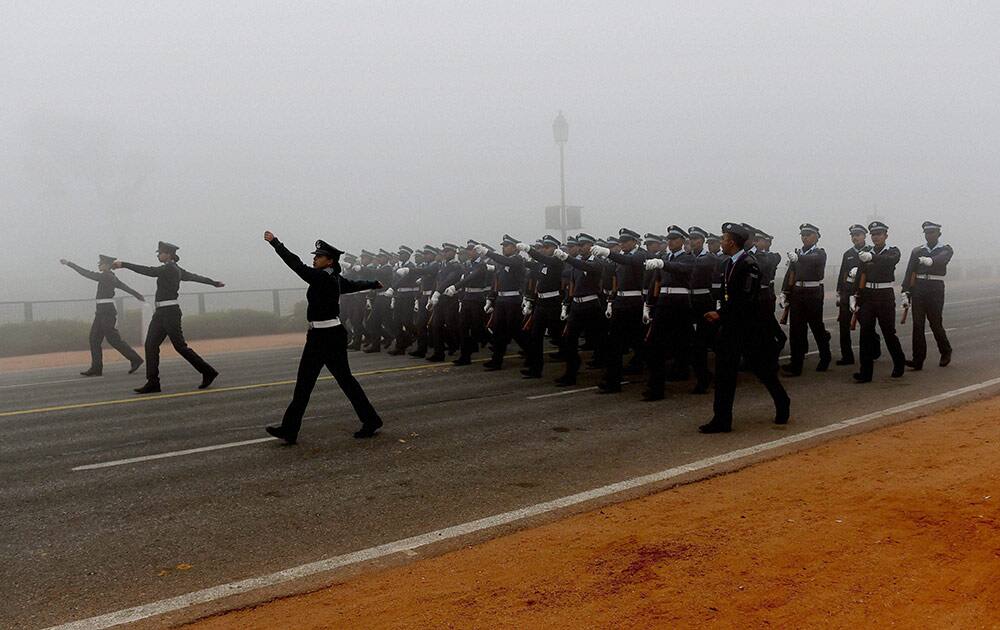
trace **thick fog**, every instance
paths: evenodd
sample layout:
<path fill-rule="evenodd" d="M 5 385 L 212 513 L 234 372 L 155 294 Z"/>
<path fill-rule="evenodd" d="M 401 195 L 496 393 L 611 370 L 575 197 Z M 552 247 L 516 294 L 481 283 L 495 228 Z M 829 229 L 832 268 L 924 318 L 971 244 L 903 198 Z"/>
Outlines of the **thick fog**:
<path fill-rule="evenodd" d="M 472 239 L 496 242 L 505 231 L 527 240 L 545 234 L 543 208 L 559 202 L 558 152 L 550 124 L 561 109 L 571 125 L 566 152 L 567 203 L 584 206 L 584 230 L 606 236 L 622 226 L 661 231 L 670 223 L 716 228 L 726 218 L 751 222 L 777 235 L 776 251 L 794 248 L 798 223 L 809 220 L 823 228 L 823 246 L 837 255 L 848 246 L 847 225 L 869 220 L 874 211 L 891 226 L 890 242 L 911 247 L 920 241 L 920 221 L 939 220 L 959 259 L 985 256 L 1000 197 L 1000 4 L 985 2 L 727 3 L 369 2 L 0 2 L 0 213 L 3 300 L 92 296 L 93 286 L 58 264 L 60 256 L 94 267 L 98 252 L 153 265 L 157 239 L 178 243 L 184 267 L 244 289 L 298 285 L 260 236 L 268 228 L 303 255 L 318 236 L 351 251 Z M 150 290 L 152 282 L 121 271 L 139 289 Z"/>

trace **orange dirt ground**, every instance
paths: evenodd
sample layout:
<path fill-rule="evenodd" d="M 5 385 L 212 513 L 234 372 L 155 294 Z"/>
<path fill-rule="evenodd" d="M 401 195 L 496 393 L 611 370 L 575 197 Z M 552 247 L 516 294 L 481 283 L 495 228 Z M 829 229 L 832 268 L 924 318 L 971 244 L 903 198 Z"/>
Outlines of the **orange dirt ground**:
<path fill-rule="evenodd" d="M 196 340 L 189 340 L 189 345 L 203 356 L 237 351 L 292 347 L 305 345 L 305 330 L 301 332 L 249 337 Z M 0 358 L 0 373 L 8 373 L 43 368 L 75 366 L 87 367 L 91 360 L 89 350 L 84 350 Z M 106 369 L 112 370 L 127 366 L 127 362 L 117 351 L 105 346 L 103 354 Z M 168 340 L 161 347 L 161 359 L 174 358 L 178 356 Z M 142 355 L 142 346 L 134 346 L 137 351 Z"/>
<path fill-rule="evenodd" d="M 193 628 L 467 628 L 836 627 L 881 626 L 951 628 L 1000 627 L 1000 400 L 984 400 L 923 419 L 832 442 L 739 471 L 579 515 L 432 558 L 367 574 L 313 593 L 203 620 Z"/>

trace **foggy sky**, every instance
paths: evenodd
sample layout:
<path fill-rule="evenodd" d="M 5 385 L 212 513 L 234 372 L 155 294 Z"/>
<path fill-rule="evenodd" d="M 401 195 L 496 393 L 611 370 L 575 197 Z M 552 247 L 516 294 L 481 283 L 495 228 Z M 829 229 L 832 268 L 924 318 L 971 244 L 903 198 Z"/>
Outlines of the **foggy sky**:
<path fill-rule="evenodd" d="M 890 242 L 908 248 L 918 243 L 923 219 L 942 221 L 959 259 L 985 256 L 986 228 L 998 225 L 1000 146 L 1000 6 L 995 3 L 853 2 L 446 3 L 304 2 L 0 2 L 0 184 L 2 300 L 91 297 L 93 286 L 57 264 L 62 256 L 92 268 L 99 252 L 151 265 L 157 239 L 178 243 L 185 268 L 224 280 L 234 289 L 298 285 L 260 236 L 268 228 L 303 256 L 317 237 L 352 251 L 473 239 L 495 242 L 505 231 L 528 241 L 544 234 L 543 208 L 559 202 L 558 151 L 552 139 L 551 120 L 563 109 L 571 127 L 567 153 L 567 202 L 584 206 L 585 230 L 602 237 L 622 227 L 658 232 L 671 223 L 717 228 L 724 219 L 749 221 L 775 234 L 777 252 L 795 247 L 798 223 L 809 220 L 823 229 L 822 243 L 835 259 L 848 246 L 847 225 L 868 221 L 874 208 L 891 227 Z M 147 292 L 153 283 L 120 271 L 124 280 Z"/>

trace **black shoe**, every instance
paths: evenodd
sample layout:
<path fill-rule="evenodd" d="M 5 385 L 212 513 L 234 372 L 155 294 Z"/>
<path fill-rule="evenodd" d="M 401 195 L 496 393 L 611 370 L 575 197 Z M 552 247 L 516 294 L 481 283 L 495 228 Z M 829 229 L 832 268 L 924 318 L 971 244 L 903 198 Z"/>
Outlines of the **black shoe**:
<path fill-rule="evenodd" d="M 415 350 L 415 351 L 410 352 L 409 351 L 408 356 L 416 358 L 425 358 L 426 356 L 426 350 L 424 351 Z"/>
<path fill-rule="evenodd" d="M 849 358 L 845 357 L 837 361 L 836 364 L 838 366 L 842 366 L 853 365 L 855 361 L 853 357 Z"/>
<path fill-rule="evenodd" d="M 286 442 L 286 444 L 293 445 L 297 442 L 297 436 L 286 433 L 282 427 L 278 426 L 266 426 L 265 429 L 267 433 L 274 437 L 282 440 Z"/>
<path fill-rule="evenodd" d="M 426 357 L 425 361 L 426 360 L 430 362 L 442 362 L 447 358 L 443 355 L 433 354 L 435 355 L 429 356 L 431 357 Z"/>
<path fill-rule="evenodd" d="M 91 377 L 102 376 L 102 372 L 89 369 L 80 373 L 80 375 L 87 377 Z"/>
<path fill-rule="evenodd" d="M 348 346 L 347 350 L 351 352 L 356 352 L 361 350 L 361 349 L 360 345 L 352 345 Z"/>
<path fill-rule="evenodd" d="M 405 354 L 405 350 L 401 349 L 392 349 L 387 352 L 388 355 L 393 356 L 400 356 Z"/>
<path fill-rule="evenodd" d="M 646 389 L 642 394 L 642 400 L 648 402 L 652 402 L 662 400 L 666 397 L 663 391 L 654 390 Z"/>
<path fill-rule="evenodd" d="M 705 434 L 724 433 L 731 432 L 731 425 L 726 425 L 718 423 L 713 420 L 706 424 L 699 426 L 698 431 Z"/>
<path fill-rule="evenodd" d="M 483 364 L 484 371 L 497 371 L 502 369 L 502 364 L 498 362 L 495 362 L 491 360 Z"/>
<path fill-rule="evenodd" d="M 785 425 L 788 423 L 790 415 L 790 403 L 787 403 L 782 406 L 777 408 L 774 423 L 778 425 Z"/>
<path fill-rule="evenodd" d="M 831 361 L 831 357 L 824 358 L 826 359 L 821 359 L 817 365 L 816 370 L 818 372 L 826 372 L 829 368 Z"/>
<path fill-rule="evenodd" d="M 203 375 L 202 383 L 197 388 L 202 390 L 207 389 L 214 381 L 218 377 L 219 373 L 214 370 L 211 372 Z"/>
<path fill-rule="evenodd" d="M 377 345 L 372 344 L 374 345 L 370 345 L 362 350 L 365 353 L 379 353 L 382 349 Z"/>
<path fill-rule="evenodd" d="M 363 424 L 361 429 L 357 431 L 353 434 L 355 438 L 361 439 L 374 437 L 379 428 L 383 426 L 383 423 L 381 419 L 377 419 L 373 422 Z"/>
<path fill-rule="evenodd" d="M 893 378 L 900 378 L 904 375 L 905 371 L 905 365 L 901 364 L 897 366 L 895 366 L 890 376 Z"/>
<path fill-rule="evenodd" d="M 608 383 L 603 381 L 598 384 L 598 391 L 603 394 L 620 393 L 622 389 L 620 384 L 616 384 Z"/>
<path fill-rule="evenodd" d="M 801 376 L 802 372 L 802 367 L 794 367 L 790 365 L 785 365 L 780 368 L 783 374 L 788 377 L 796 377 Z"/>
<path fill-rule="evenodd" d="M 456 366 L 466 366 L 471 364 L 471 359 L 467 357 L 460 357 L 457 359 L 452 361 L 452 364 Z"/>
<path fill-rule="evenodd" d="M 950 364 L 952 357 L 952 352 L 948 351 L 941 356 L 939 363 L 939 367 L 946 367 Z"/>
<path fill-rule="evenodd" d="M 921 371 L 923 367 L 923 363 L 918 363 L 912 360 L 905 361 L 905 365 L 910 368 L 914 371 Z"/>
<path fill-rule="evenodd" d="M 864 376 L 861 372 L 857 372 L 853 374 L 853 379 L 858 383 L 868 383 L 872 381 L 872 376 Z"/>
<path fill-rule="evenodd" d="M 576 377 L 564 375 L 555 380 L 555 385 L 563 387 L 576 385 Z"/>
<path fill-rule="evenodd" d="M 148 381 L 143 386 L 134 390 L 136 393 L 140 394 L 157 393 L 161 392 L 160 382 L 152 382 Z"/>
<path fill-rule="evenodd" d="M 542 377 L 542 373 L 540 371 L 536 371 L 528 369 L 522 369 L 521 374 L 523 379 L 539 379 Z"/>
<path fill-rule="evenodd" d="M 132 362 L 128 374 L 134 374 L 144 362 L 141 358 L 136 362 Z"/>

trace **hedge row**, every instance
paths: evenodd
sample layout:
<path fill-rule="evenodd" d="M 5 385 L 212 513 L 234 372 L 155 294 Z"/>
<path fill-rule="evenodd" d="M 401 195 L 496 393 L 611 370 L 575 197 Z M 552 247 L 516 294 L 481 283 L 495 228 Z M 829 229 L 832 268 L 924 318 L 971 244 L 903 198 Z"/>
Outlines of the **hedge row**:
<path fill-rule="evenodd" d="M 280 317 L 268 312 L 245 309 L 240 309 L 209 313 L 202 315 L 185 315 L 183 321 L 185 337 L 192 340 L 231 337 L 241 337 L 303 331 L 305 324 L 305 302 L 299 302 L 295 306 L 291 315 Z M 19 356 L 44 353 L 88 349 L 90 323 L 72 320 L 51 320 L 0 325 L 0 357 Z M 119 329 L 124 339 L 133 345 L 137 345 L 140 338 L 141 316 L 139 310 L 129 310 L 120 318 Z"/>

